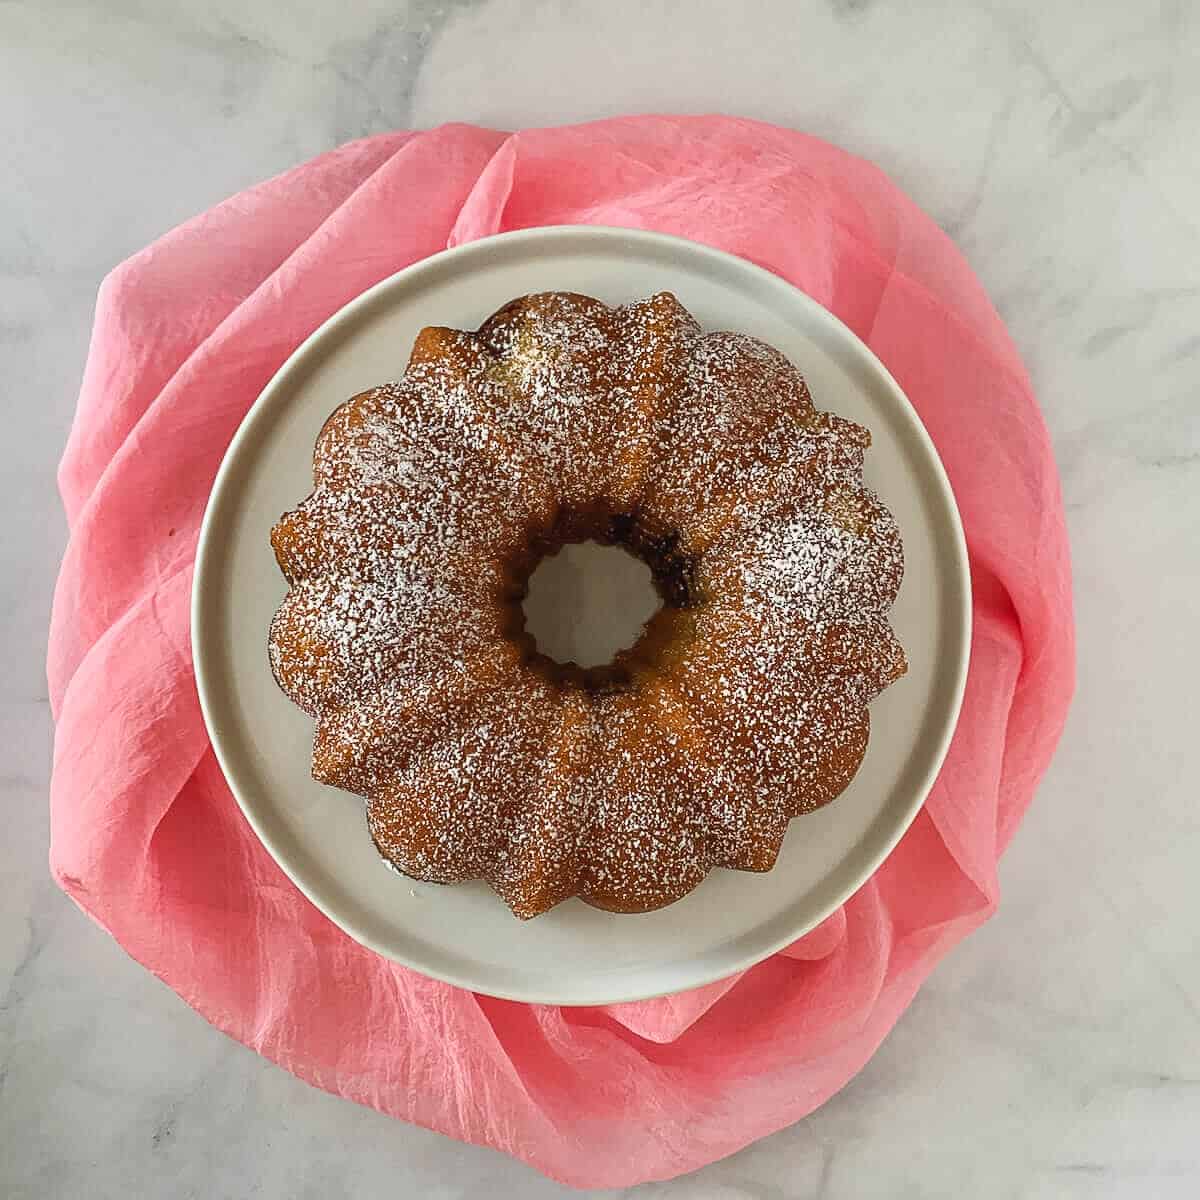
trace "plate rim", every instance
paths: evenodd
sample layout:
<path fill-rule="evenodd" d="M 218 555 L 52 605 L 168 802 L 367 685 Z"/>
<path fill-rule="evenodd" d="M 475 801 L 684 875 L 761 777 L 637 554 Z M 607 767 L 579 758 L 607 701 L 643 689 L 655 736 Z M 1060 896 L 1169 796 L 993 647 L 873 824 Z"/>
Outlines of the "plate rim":
<path fill-rule="evenodd" d="M 472 240 L 425 257 L 379 280 L 335 311 L 293 349 L 247 409 L 225 451 L 206 500 L 195 551 L 189 613 L 192 664 L 201 713 L 212 750 L 231 794 L 260 844 L 298 890 L 330 921 L 367 950 L 441 982 L 499 999 L 570 1007 L 606 1005 L 651 999 L 712 984 L 755 966 L 818 926 L 857 893 L 888 858 L 924 806 L 944 764 L 960 719 L 969 669 L 973 627 L 973 597 L 967 543 L 959 506 L 940 454 L 914 405 L 874 351 L 835 314 L 782 276 L 750 260 L 691 239 L 649 230 L 608 225 L 562 224 L 521 229 Z M 912 800 L 871 857 L 835 899 L 783 936 L 770 937 L 714 972 L 710 966 L 682 988 L 636 987 L 601 997 L 557 997 L 532 989 L 487 986 L 450 970 L 435 970 L 384 945 L 352 920 L 332 909 L 288 864 L 286 852 L 272 843 L 238 784 L 238 772 L 222 745 L 216 688 L 207 664 L 212 655 L 207 631 L 217 624 L 205 578 L 215 570 L 217 514 L 245 443 L 251 439 L 258 418 L 288 381 L 320 347 L 393 285 L 442 269 L 448 260 L 478 255 L 495 246 L 594 239 L 598 243 L 639 245 L 683 254 L 753 274 L 791 292 L 794 300 L 832 324 L 880 379 L 928 461 L 940 504 L 949 520 L 949 567 L 956 585 L 955 616 L 962 632 L 959 654 L 938 673 L 952 680 L 951 700 L 927 768 L 912 790 Z"/>

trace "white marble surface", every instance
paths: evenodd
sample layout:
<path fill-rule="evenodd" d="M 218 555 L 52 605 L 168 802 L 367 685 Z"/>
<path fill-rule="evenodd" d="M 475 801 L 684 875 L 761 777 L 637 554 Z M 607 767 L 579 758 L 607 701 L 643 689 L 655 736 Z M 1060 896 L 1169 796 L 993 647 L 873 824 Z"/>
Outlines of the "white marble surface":
<path fill-rule="evenodd" d="M 0 485 L 0 637 L 6 657 L 0 688 L 4 828 L 0 848 L 0 1193 L 6 1197 L 269 1196 L 549 1197 L 570 1194 L 502 1156 L 404 1126 L 311 1089 L 214 1032 L 56 893 L 45 868 L 51 731 L 42 667 L 48 600 L 65 534 L 52 474 L 72 413 L 97 282 L 113 264 L 173 224 L 243 186 L 354 135 L 457 118 L 511 127 L 643 110 L 726 110 L 805 128 L 875 158 L 955 235 L 1009 323 L 1042 398 L 1061 463 L 1077 568 L 1080 691 L 1058 759 L 1002 867 L 1002 912 L 942 965 L 864 1073 L 814 1117 L 700 1173 L 640 1192 L 648 1197 L 1182 1198 L 1200 1196 L 1200 744 L 1190 715 L 1200 650 L 1200 9 L 1184 0 L 913 2 L 862 0 L 673 3 L 666 0 L 295 3 L 163 0 L 0 0 L 0 361 L 8 451 Z"/>

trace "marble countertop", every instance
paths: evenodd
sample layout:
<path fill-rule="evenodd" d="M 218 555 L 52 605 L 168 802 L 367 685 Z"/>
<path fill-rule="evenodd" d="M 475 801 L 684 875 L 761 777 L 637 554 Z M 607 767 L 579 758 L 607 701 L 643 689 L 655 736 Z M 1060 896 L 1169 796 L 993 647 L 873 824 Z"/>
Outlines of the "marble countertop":
<path fill-rule="evenodd" d="M 1200 656 L 1200 226 L 1200 8 L 1186 3 L 827 0 L 823 3 L 614 0 L 589 5 L 533 0 L 307 2 L 286 18 L 264 0 L 5 1 L 0 10 L 0 360 L 9 450 L 0 486 L 0 608 L 6 665 L 0 685 L 4 833 L 0 846 L 0 1193 L 8 1197 L 279 1196 L 553 1197 L 571 1194 L 517 1163 L 320 1094 L 215 1032 L 72 907 L 47 877 L 47 796 L 52 734 L 43 671 L 46 616 L 65 533 L 53 472 L 73 412 L 97 283 L 114 264 L 166 229 L 230 193 L 341 141 L 380 130 L 459 119 L 512 128 L 637 111 L 730 111 L 808 130 L 875 159 L 956 238 L 1007 321 L 1043 403 L 1061 466 L 1075 559 L 1080 653 L 1078 698 L 1057 759 L 1002 866 L 1002 910 L 940 966 L 862 1075 L 811 1118 L 693 1176 L 639 1190 L 645 1197 L 1001 1198 L 1194 1197 L 1200 1193 L 1200 787 L 1192 706 Z"/>

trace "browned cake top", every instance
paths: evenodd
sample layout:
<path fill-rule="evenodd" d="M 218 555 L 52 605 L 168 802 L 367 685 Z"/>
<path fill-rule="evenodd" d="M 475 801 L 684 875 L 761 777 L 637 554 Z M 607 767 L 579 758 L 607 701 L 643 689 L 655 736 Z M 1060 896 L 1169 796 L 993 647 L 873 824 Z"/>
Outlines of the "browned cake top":
<path fill-rule="evenodd" d="M 867 430 L 814 407 L 801 375 L 780 353 L 747 335 L 704 332 L 669 293 L 615 309 L 582 295 L 547 293 L 514 300 L 473 333 L 432 327 L 419 335 L 403 379 L 353 397 L 332 415 L 316 442 L 313 494 L 275 526 L 271 540 L 291 590 L 271 626 L 270 659 L 283 690 L 317 720 L 314 777 L 365 795 L 371 832 L 384 857 L 409 876 L 440 881 L 486 878 L 520 916 L 534 916 L 570 894 L 619 912 L 658 908 L 691 890 L 714 865 L 769 870 L 791 817 L 828 802 L 848 784 L 866 749 L 869 701 L 906 669 L 887 617 L 904 571 L 901 541 L 892 517 L 861 481 Z M 664 603 L 638 643 L 607 668 L 585 671 L 545 659 L 524 630 L 521 602 L 530 572 L 545 553 L 587 538 L 623 545 L 649 563 Z"/>

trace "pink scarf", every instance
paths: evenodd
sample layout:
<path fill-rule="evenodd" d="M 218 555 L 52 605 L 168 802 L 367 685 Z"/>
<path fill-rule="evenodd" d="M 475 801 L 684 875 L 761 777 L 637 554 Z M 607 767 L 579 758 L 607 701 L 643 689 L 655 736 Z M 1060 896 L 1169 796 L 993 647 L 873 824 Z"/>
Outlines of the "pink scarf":
<path fill-rule="evenodd" d="M 510 135 L 461 125 L 353 142 L 233 198 L 178 228 L 116 269 L 103 283 L 77 415 L 59 477 L 72 533 L 55 596 L 48 669 L 57 731 L 52 797 L 52 872 L 73 900 L 214 1025 L 315 1085 L 455 1137 L 494 1146 L 576 1186 L 619 1187 L 687 1172 L 797 1120 L 841 1088 L 870 1057 L 942 954 L 995 911 L 998 862 L 1058 741 L 1073 685 L 1073 625 L 1066 532 L 1052 450 L 1023 368 L 1000 320 L 952 242 L 872 165 L 803 134 L 735 119 L 642 117 Z M 432 981 L 363 949 L 310 907 L 247 828 L 215 763 L 197 705 L 189 649 L 189 595 L 196 534 L 214 474 L 235 429 L 263 386 L 304 336 L 366 287 L 429 254 L 494 232 L 564 222 L 653 228 L 711 244 L 772 269 L 831 309 L 874 349 L 913 401 L 940 451 L 959 500 L 971 556 L 975 603 L 971 669 L 961 719 L 947 761 L 922 813 L 878 873 L 836 915 L 786 950 L 740 976 L 683 995 L 601 1009 L 559 1009 L 492 1000 Z"/>

